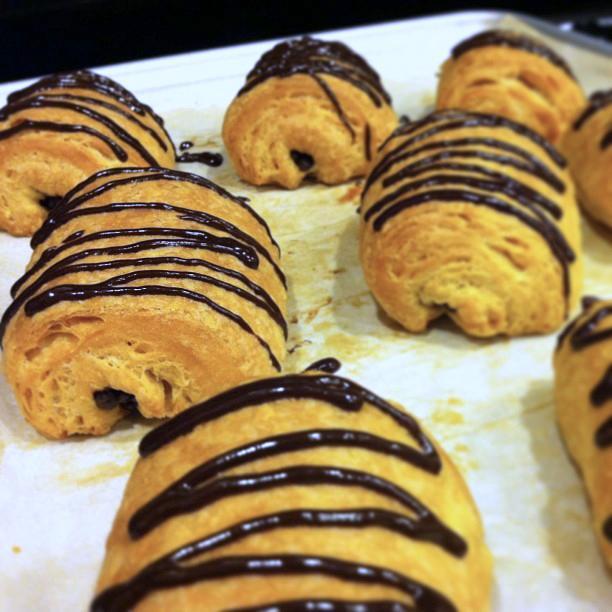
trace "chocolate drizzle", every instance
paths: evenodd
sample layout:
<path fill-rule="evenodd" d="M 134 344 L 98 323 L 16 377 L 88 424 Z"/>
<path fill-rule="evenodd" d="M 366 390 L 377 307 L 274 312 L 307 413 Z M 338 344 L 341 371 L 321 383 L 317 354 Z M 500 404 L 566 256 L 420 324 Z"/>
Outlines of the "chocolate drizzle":
<path fill-rule="evenodd" d="M 415 612 L 415 608 L 399 601 L 376 601 L 360 602 L 341 600 L 320 599 L 322 600 L 294 600 L 248 607 L 226 609 L 225 612 Z"/>
<path fill-rule="evenodd" d="M 487 46 L 498 46 L 514 48 L 534 54 L 544 58 L 554 65 L 560 68 L 569 76 L 575 80 L 575 77 L 566 61 L 545 44 L 535 39 L 523 34 L 508 30 L 489 30 L 477 34 L 463 41 L 452 49 L 452 57 L 456 59 L 465 53 L 475 49 Z"/>
<path fill-rule="evenodd" d="M 612 514 L 605 522 L 602 529 L 604 535 L 608 540 L 612 541 Z"/>
<path fill-rule="evenodd" d="M 365 92 L 376 107 L 380 107 L 384 103 L 391 104 L 391 98 L 383 87 L 379 76 L 365 60 L 342 43 L 318 40 L 305 35 L 304 37 L 279 43 L 262 56 L 247 76 L 247 81 L 237 95 L 241 96 L 269 78 L 285 78 L 298 74 L 308 75 L 317 83 L 331 103 L 343 124 L 354 138 L 356 133 L 331 86 L 331 80 L 324 80 L 323 75 L 344 80 Z"/>
<path fill-rule="evenodd" d="M 591 117 L 603 109 L 612 104 L 612 89 L 605 91 L 598 91 L 591 94 L 588 105 L 578 118 L 575 121 L 573 125 L 574 130 L 579 130 L 587 121 Z"/>
<path fill-rule="evenodd" d="M 201 230 L 172 227 L 171 222 L 161 227 L 142 227 L 104 230 L 88 234 L 79 229 L 59 243 L 44 250 L 23 277 L 14 284 L 12 292 L 14 300 L 4 314 L 0 323 L 0 339 L 4 334 L 8 323 L 23 307 L 25 315 L 30 317 L 62 301 L 82 301 L 94 298 L 128 296 L 134 297 L 155 295 L 179 297 L 203 304 L 234 323 L 257 340 L 267 353 L 273 366 L 280 371 L 280 364 L 266 341 L 255 332 L 243 317 L 221 305 L 204 293 L 181 286 L 182 281 L 189 281 L 195 285 L 210 286 L 230 293 L 265 311 L 287 336 L 287 324 L 279 307 L 266 291 L 238 270 L 198 258 L 189 258 L 166 255 L 159 257 L 151 256 L 151 250 L 177 248 L 211 252 L 228 256 L 250 269 L 258 269 L 261 255 L 268 261 L 281 282 L 285 282 L 284 276 L 268 251 L 256 240 L 228 221 L 209 213 L 160 202 L 117 202 L 99 206 L 81 207 L 84 203 L 120 184 L 129 184 L 145 180 L 184 180 L 212 190 L 256 215 L 244 201 L 234 197 L 212 183 L 189 174 L 155 169 L 117 169 L 103 171 L 81 184 L 54 207 L 51 215 L 32 239 L 32 246 L 37 247 L 50 237 L 54 231 L 72 220 L 86 215 L 113 214 L 139 209 L 167 213 L 182 221 L 194 222 L 222 232 L 227 235 L 217 235 Z M 124 272 L 94 283 L 49 284 L 58 279 L 74 274 L 126 269 Z M 86 192 L 87 186 L 101 177 L 110 177 L 111 181 Z M 131 242 L 99 246 L 98 242 L 130 238 Z M 196 271 L 202 267 L 237 283 Z M 111 259 L 92 262 L 81 262 L 85 259 L 107 256 Z M 162 269 L 166 264 L 180 269 Z M 130 177 L 113 180 L 115 175 Z M 130 258 L 141 253 L 142 257 Z"/>
<path fill-rule="evenodd" d="M 173 145 L 160 117 L 155 114 L 150 107 L 139 102 L 134 95 L 118 84 L 110 79 L 86 70 L 50 75 L 23 89 L 8 95 L 8 104 L 0 110 L 0 121 L 6 121 L 12 116 L 22 111 L 32 109 L 47 109 L 60 108 L 75 114 L 84 116 L 108 130 L 115 138 L 91 126 L 74 123 L 50 121 L 37 121 L 30 117 L 23 121 L 17 116 L 15 123 L 0 132 L 0 139 L 6 139 L 27 131 L 46 131 L 72 133 L 85 133 L 103 142 L 111 151 L 118 161 L 125 162 L 128 158 L 127 152 L 114 138 L 125 144 L 138 154 L 147 165 L 158 166 L 158 161 L 149 148 L 113 119 L 113 115 L 123 117 L 151 136 L 163 152 Z M 110 98 L 113 102 L 97 97 L 67 93 L 70 88 L 92 91 Z M 143 122 L 139 117 L 149 116 L 157 124 L 152 127 Z"/>
<path fill-rule="evenodd" d="M 92 604 L 91 612 L 118 612 L 128 610 L 150 592 L 160 588 L 170 588 L 202 581 L 245 575 L 267 576 L 290 575 L 321 575 L 339 578 L 345 581 L 367 584 L 375 584 L 394 588 L 411 597 L 414 601 L 414 608 L 418 611 L 455 612 L 455 606 L 440 593 L 417 581 L 389 569 L 369 565 L 353 563 L 334 558 L 317 556 L 286 555 L 272 556 L 226 556 L 196 564 L 181 566 L 169 556 L 163 558 L 148 567 L 130 581 L 110 588 L 99 595 Z"/>
<path fill-rule="evenodd" d="M 315 599 L 281 602 L 243 610 L 336 610 L 340 612 L 395 612 L 414 610 L 455 610 L 454 605 L 436 590 L 392 570 L 334 558 L 297 555 L 251 556 L 245 557 L 221 556 L 209 561 L 197 557 L 252 536 L 276 530 L 308 527 L 322 529 L 356 529 L 379 528 L 413 540 L 426 542 L 457 558 L 467 554 L 467 543 L 407 490 L 371 473 L 345 467 L 306 464 L 289 466 L 269 471 L 228 475 L 230 470 L 271 457 L 281 457 L 288 453 L 323 447 L 356 448 L 383 454 L 424 470 L 434 477 L 443 468 L 438 453 L 414 419 L 354 382 L 328 374 L 303 374 L 255 381 L 225 392 L 187 410 L 145 436 L 140 445 L 140 454 L 145 457 L 198 426 L 240 410 L 283 399 L 317 399 L 343 411 L 360 411 L 366 402 L 392 420 L 417 443 L 417 448 L 363 431 L 339 429 L 319 429 L 283 433 L 230 449 L 193 468 L 134 513 L 128 524 L 129 535 L 135 540 L 143 537 L 171 517 L 196 511 L 221 499 L 288 486 L 327 486 L 364 488 L 396 502 L 408 510 L 406 514 L 383 508 L 291 508 L 250 518 L 190 542 L 151 563 L 126 582 L 112 586 L 97 596 L 91 608 L 94 612 L 116 612 L 130 609 L 153 591 L 224 577 L 247 575 L 319 574 L 354 582 L 364 582 L 394 587 L 411 598 L 412 605 L 398 601 L 348 601 Z M 336 359 L 328 358 L 311 364 L 306 372 L 340 367 Z"/>
<path fill-rule="evenodd" d="M 223 164 L 223 156 L 219 153 L 205 151 L 192 153 L 188 152 L 176 156 L 176 161 L 180 163 L 201 163 L 213 167 L 217 167 Z"/>
<path fill-rule="evenodd" d="M 419 121 L 400 125 L 387 140 L 386 144 L 397 138 L 403 139 L 385 154 L 373 169 L 365 184 L 364 194 L 379 180 L 385 189 L 401 182 L 394 191 L 382 196 L 366 209 L 362 205 L 364 221 L 372 223 L 374 231 L 380 231 L 389 220 L 405 210 L 428 203 L 440 205 L 461 202 L 487 207 L 505 215 L 511 215 L 538 233 L 546 242 L 562 268 L 564 296 L 568 298 L 570 291 L 569 265 L 575 260 L 575 254 L 557 224 L 564 212 L 558 205 L 539 192 L 508 174 L 484 164 L 490 161 L 499 166 L 509 166 L 538 178 L 560 193 L 565 192 L 565 185 L 547 166 L 529 151 L 513 144 L 489 137 L 473 136 L 427 142 L 445 132 L 470 128 L 509 129 L 535 143 L 557 167 L 565 167 L 565 161 L 550 144 L 531 130 L 512 121 L 492 115 L 451 110 L 436 112 Z M 425 173 L 425 178 L 416 178 Z"/>

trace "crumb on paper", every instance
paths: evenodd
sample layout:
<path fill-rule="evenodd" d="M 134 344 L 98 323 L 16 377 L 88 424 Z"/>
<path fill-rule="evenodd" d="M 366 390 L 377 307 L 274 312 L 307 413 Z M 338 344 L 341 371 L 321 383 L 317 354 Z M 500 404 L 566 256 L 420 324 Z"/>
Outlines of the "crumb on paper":
<path fill-rule="evenodd" d="M 12 552 L 15 554 L 20 554 L 22 551 L 21 547 L 17 545 L 13 545 L 11 548 Z"/>
<path fill-rule="evenodd" d="M 354 185 L 351 185 L 346 191 L 338 200 L 341 203 L 347 203 L 352 202 L 358 200 L 361 194 L 362 188 L 361 182 Z"/>
<path fill-rule="evenodd" d="M 437 424 L 442 425 L 459 425 L 464 424 L 465 420 L 462 414 L 456 411 L 443 408 L 437 408 L 431 415 L 431 421 Z"/>

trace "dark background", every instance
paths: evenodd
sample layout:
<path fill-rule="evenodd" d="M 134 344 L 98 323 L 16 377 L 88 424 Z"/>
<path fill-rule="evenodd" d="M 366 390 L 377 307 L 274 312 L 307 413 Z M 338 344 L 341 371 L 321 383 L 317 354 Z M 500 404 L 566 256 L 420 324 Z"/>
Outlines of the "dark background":
<path fill-rule="evenodd" d="M 343 2 L 286 0 L 282 2 L 201 0 L 0 0 L 0 82 L 68 69 L 105 64 L 233 44 L 318 30 L 324 30 L 459 10 L 504 9 L 524 12 L 560 23 L 571 21 L 580 30 L 611 38 L 612 27 L 612 2 L 562 2 L 502 2 L 464 3 L 441 0 L 389 2 L 382 0 Z"/>

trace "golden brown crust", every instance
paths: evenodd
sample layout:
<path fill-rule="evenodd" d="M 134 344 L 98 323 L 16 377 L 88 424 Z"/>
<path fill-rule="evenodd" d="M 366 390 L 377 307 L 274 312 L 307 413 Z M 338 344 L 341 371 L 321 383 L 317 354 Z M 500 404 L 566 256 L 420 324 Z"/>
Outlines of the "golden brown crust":
<path fill-rule="evenodd" d="M 275 184 L 292 189 L 298 187 L 307 176 L 327 184 L 337 184 L 365 174 L 372 156 L 378 146 L 396 125 L 396 115 L 386 99 L 377 75 L 368 67 L 366 88 L 360 88 L 354 81 L 346 80 L 337 69 L 345 65 L 330 54 L 333 73 L 311 71 L 306 60 L 305 72 L 297 70 L 276 76 L 272 66 L 267 78 L 259 80 L 253 75 L 226 111 L 223 128 L 223 138 L 230 157 L 238 175 L 244 180 L 254 185 Z M 289 46 L 301 44 L 306 38 L 284 44 Z M 362 73 L 358 72 L 357 83 L 363 85 Z"/>
<path fill-rule="evenodd" d="M 590 215 L 607 226 L 612 228 L 612 182 L 609 177 L 612 166 L 612 90 L 607 92 L 598 92 L 591 98 L 592 102 L 585 108 L 583 113 L 574 124 L 573 128 L 567 131 L 563 145 L 563 150 L 569 161 L 571 170 L 576 182 L 580 202 Z M 598 100 L 602 100 L 599 108 Z M 596 109 L 591 113 L 591 109 Z"/>
<path fill-rule="evenodd" d="M 134 98 L 116 83 L 88 71 L 78 71 L 44 78 L 30 88 L 12 93 L 7 105 L 0 110 L 0 228 L 16 236 L 30 236 L 42 223 L 49 212 L 40 202 L 49 197 L 61 197 L 75 185 L 97 171 L 107 168 L 123 166 L 152 166 L 173 167 L 175 162 L 174 146 L 159 119 L 153 112 Z M 78 75 L 86 75 L 82 81 Z"/>
<path fill-rule="evenodd" d="M 464 556 L 450 552 L 441 545 L 380 527 L 315 526 L 281 527 L 253 534 L 190 559 L 193 566 L 216 558 L 221 564 L 228 556 L 269 555 L 276 557 L 286 554 L 336 558 L 347 562 L 380 567 L 402 574 L 434 590 L 459 610 L 489 610 L 492 560 L 485 544 L 480 518 L 466 485 L 447 455 L 435 443 L 431 451 L 425 451 L 407 431 L 368 400 L 357 410 L 344 411 L 329 401 L 316 399 L 303 392 L 304 397 L 280 397 L 253 404 L 202 424 L 139 460 L 130 479 L 107 543 L 107 552 L 97 589 L 98 593 L 129 580 L 155 560 L 194 541 L 243 521 L 291 510 L 327 511 L 330 517 L 333 511 L 365 508 L 391 511 L 408 516 L 413 513 L 389 497 L 360 486 L 287 484 L 218 499 L 213 503 L 167 519 L 136 540 L 129 537 L 128 523 L 135 512 L 191 469 L 229 450 L 262 439 L 294 432 L 347 430 L 362 432 L 406 445 L 441 461 L 439 474 L 397 457 L 355 446 L 318 443 L 309 449 L 288 451 L 265 458 L 254 457 L 238 467 L 223 470 L 219 477 L 292 469 L 298 466 L 332 466 L 338 470 L 352 469 L 382 478 L 410 493 L 468 546 Z M 136 610 L 190 609 L 215 610 L 267 604 L 289 600 L 322 599 L 357 601 L 385 600 L 398 601 L 409 607 L 412 598 L 397 588 L 334 578 L 321 573 L 265 576 L 254 574 L 199 582 L 170 589 L 151 590 L 129 606 Z M 335 377 L 311 371 L 308 380 L 323 379 L 336 390 L 346 384 Z M 138 592 L 134 582 L 119 587 L 128 594 Z M 286 379 L 259 382 L 267 388 Z M 432 439 L 414 423 L 426 441 Z M 415 609 L 427 609 L 423 602 L 417 602 Z M 100 611 L 109 609 L 98 600 Z M 205 405 L 202 415 L 211 409 Z"/>
<path fill-rule="evenodd" d="M 438 86 L 436 108 L 441 109 L 455 108 L 501 115 L 526 125 L 556 144 L 560 143 L 562 137 L 584 105 L 584 95 L 577 81 L 562 68 L 545 57 L 521 48 L 493 44 L 486 46 L 476 46 L 455 57 L 451 57 L 443 64 Z"/>
<path fill-rule="evenodd" d="M 368 285 L 385 312 L 413 333 L 423 331 L 432 320 L 447 314 L 467 333 L 475 336 L 514 335 L 550 332 L 560 326 L 580 292 L 581 276 L 579 223 L 572 182 L 560 156 L 546 142 L 526 128 L 499 117 L 456 111 L 441 111 L 397 130 L 380 151 L 364 191 L 361 213 L 361 260 Z"/>
<path fill-rule="evenodd" d="M 587 300 L 584 310 L 569 326 L 554 356 L 556 413 L 560 429 L 568 449 L 581 473 L 590 501 L 594 531 L 606 563 L 612 569 L 612 300 L 591 301 Z"/>
<path fill-rule="evenodd" d="M 27 419 L 46 436 L 58 438 L 77 433 L 104 434 L 127 413 L 120 407 L 104 410 L 97 407 L 93 393 L 110 388 L 135 396 L 141 415 L 160 418 L 174 414 L 191 404 L 252 376 L 273 373 L 285 354 L 284 323 L 286 292 L 279 267 L 279 252 L 262 220 L 245 203 L 198 176 L 166 170 L 134 169 L 104 171 L 75 189 L 61 207 L 55 209 L 34 239 L 37 245 L 14 303 L 5 316 L 4 369 Z M 53 295 L 65 296 L 55 304 Z"/>

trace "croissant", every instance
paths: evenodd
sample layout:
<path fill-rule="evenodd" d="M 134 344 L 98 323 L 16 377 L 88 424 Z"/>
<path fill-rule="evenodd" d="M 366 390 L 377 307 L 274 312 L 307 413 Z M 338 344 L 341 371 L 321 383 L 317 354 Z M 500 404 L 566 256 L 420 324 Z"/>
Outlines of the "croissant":
<path fill-rule="evenodd" d="M 25 88 L 8 95 L 7 105 L 0 109 L 0 228 L 16 236 L 30 235 L 41 226 L 49 210 L 75 185 L 97 171 L 117 166 L 175 166 L 175 149 L 161 118 L 122 86 L 108 78 L 87 70 L 49 75 Z"/>
<path fill-rule="evenodd" d="M 377 301 L 387 314 L 413 333 L 423 331 L 430 321 L 447 314 L 468 334 L 484 337 L 499 334 L 514 335 L 549 332 L 560 326 L 580 293 L 581 279 L 579 221 L 572 183 L 565 166 L 565 160 L 546 140 L 525 126 L 498 116 L 458 111 L 438 111 L 418 121 L 400 126 L 381 148 L 363 190 L 361 211 L 360 256 L 365 278 Z"/>
<path fill-rule="evenodd" d="M 565 136 L 563 149 L 568 158 L 576 183 L 580 201 L 589 214 L 612 229 L 612 182 L 608 173 L 612 167 L 612 89 L 594 93 L 585 109 Z"/>
<path fill-rule="evenodd" d="M 74 434 L 103 434 L 128 413 L 137 411 L 146 417 L 168 417 L 198 401 L 249 378 L 277 372 L 285 352 L 285 278 L 279 266 L 279 250 L 264 220 L 246 202 L 200 176 L 160 168 L 121 168 L 100 171 L 70 191 L 32 238 L 33 254 L 26 273 L 13 285 L 13 301 L 0 321 L 5 372 L 27 420 L 42 433 L 55 439 Z"/>
<path fill-rule="evenodd" d="M 451 56 L 442 66 L 439 80 L 436 105 L 438 109 L 456 108 L 500 115 L 528 126 L 555 144 L 559 144 L 562 137 L 584 105 L 584 93 L 565 60 L 540 41 L 525 35 L 506 30 L 489 30 L 468 38 L 453 48 Z"/>
<path fill-rule="evenodd" d="M 594 298 L 585 298 L 582 313 L 568 325 L 561 336 L 554 356 L 556 413 L 560 428 L 568 449 L 581 472 L 591 503 L 594 530 L 606 563 L 612 570 L 612 300 L 601 300 Z"/>
<path fill-rule="evenodd" d="M 192 407 L 147 435 L 140 444 L 140 458 L 133 471 L 107 543 L 107 551 L 91 610 L 95 612 L 130 610 L 242 610 L 402 612 L 413 610 L 489 610 L 491 562 L 477 509 L 462 478 L 446 454 L 410 415 L 355 383 L 334 374 L 339 364 L 332 359 L 315 363 L 303 374 L 255 380 Z"/>
<path fill-rule="evenodd" d="M 396 125 L 396 116 L 390 105 L 391 100 L 381 83 L 379 76 L 364 59 L 343 44 L 305 37 L 281 43 L 263 55 L 248 75 L 246 82 L 226 112 L 223 127 L 223 137 L 228 153 L 239 176 L 244 180 L 255 185 L 274 184 L 295 189 L 307 177 L 329 184 L 336 184 L 365 174 L 370 160 L 378 146 Z"/>

